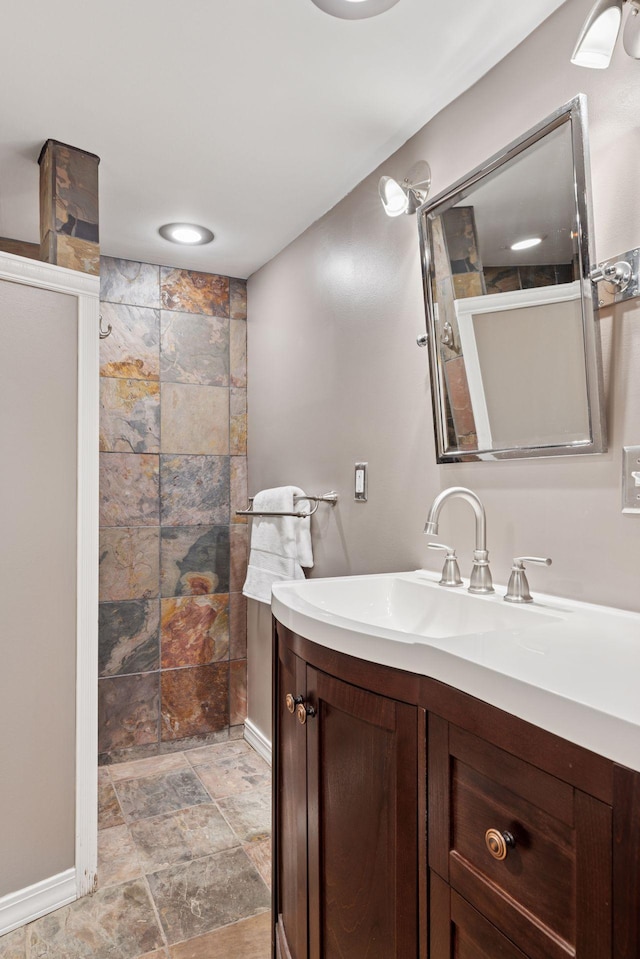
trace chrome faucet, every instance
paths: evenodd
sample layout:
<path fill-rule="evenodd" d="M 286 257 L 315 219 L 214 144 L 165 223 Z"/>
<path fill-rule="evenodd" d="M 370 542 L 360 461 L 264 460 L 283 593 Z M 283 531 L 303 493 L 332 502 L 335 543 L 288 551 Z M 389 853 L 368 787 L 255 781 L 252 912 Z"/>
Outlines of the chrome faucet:
<path fill-rule="evenodd" d="M 425 534 L 437 535 L 439 516 L 444 503 L 448 500 L 454 498 L 461 498 L 470 504 L 475 514 L 475 545 L 472 570 L 470 578 L 469 592 L 474 593 L 485 594 L 494 592 L 486 547 L 486 517 L 484 508 L 478 496 L 472 491 L 463 487 L 451 487 L 441 492 L 435 499 L 431 507 L 424 530 Z"/>

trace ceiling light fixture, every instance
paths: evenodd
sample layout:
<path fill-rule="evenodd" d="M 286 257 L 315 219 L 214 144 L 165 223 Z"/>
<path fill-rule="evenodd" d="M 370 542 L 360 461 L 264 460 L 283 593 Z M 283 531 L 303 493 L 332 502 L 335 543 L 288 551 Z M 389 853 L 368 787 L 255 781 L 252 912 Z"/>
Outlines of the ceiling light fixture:
<path fill-rule="evenodd" d="M 169 223 L 160 227 L 158 231 L 163 238 L 174 243 L 186 245 L 203 245 L 211 242 L 214 238 L 214 234 L 208 229 L 198 225 L 186 223 Z"/>
<path fill-rule="evenodd" d="M 388 176 L 381 177 L 379 184 L 379 193 L 384 209 L 388 216 L 393 217 L 403 214 L 413 214 L 426 199 L 431 185 L 431 173 L 429 165 L 426 161 L 418 161 L 411 168 L 401 183 Z"/>
<path fill-rule="evenodd" d="M 397 4 L 400 0 L 311 0 L 319 9 L 335 17 L 343 19 L 365 19 L 379 15 Z"/>
<path fill-rule="evenodd" d="M 510 248 L 513 251 L 519 251 L 528 249 L 539 245 L 542 241 L 543 237 L 529 237 L 513 243 Z"/>
<path fill-rule="evenodd" d="M 626 54 L 635 59 L 640 59 L 640 2 L 636 0 L 596 0 L 583 26 L 571 58 L 574 65 L 596 69 L 605 69 L 609 66 L 618 36 L 623 14 L 623 4 L 628 4 L 630 11 L 623 34 L 623 44 Z"/>

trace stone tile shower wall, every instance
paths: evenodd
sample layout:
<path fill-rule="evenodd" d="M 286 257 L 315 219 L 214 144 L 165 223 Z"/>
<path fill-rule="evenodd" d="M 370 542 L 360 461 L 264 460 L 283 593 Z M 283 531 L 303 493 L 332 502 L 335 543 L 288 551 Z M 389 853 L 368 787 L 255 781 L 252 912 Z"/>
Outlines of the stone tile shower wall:
<path fill-rule="evenodd" d="M 246 281 L 227 277 L 101 257 L 101 308 L 103 328 L 110 324 L 113 333 L 101 343 L 100 486 L 100 580 L 99 749 L 102 763 L 182 749 L 186 744 L 213 742 L 240 734 L 246 711 L 246 605 L 241 593 L 247 561 L 247 524 L 234 510 L 246 507 Z"/>

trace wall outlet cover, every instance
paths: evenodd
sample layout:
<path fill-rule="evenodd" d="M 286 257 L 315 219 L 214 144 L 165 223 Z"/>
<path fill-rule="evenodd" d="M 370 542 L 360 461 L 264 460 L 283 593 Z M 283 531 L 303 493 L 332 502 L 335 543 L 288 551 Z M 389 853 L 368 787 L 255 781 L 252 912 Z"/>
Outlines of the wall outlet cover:
<path fill-rule="evenodd" d="M 640 446 L 623 447 L 622 492 L 622 513 L 640 513 Z"/>

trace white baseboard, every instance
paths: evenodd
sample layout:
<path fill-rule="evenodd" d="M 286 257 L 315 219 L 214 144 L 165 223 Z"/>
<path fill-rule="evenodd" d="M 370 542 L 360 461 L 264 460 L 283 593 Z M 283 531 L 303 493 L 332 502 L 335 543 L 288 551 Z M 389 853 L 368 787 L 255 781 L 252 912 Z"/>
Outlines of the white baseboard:
<path fill-rule="evenodd" d="M 76 872 L 75 867 L 0 898 L 0 936 L 74 901 L 77 897 Z"/>
<path fill-rule="evenodd" d="M 246 719 L 244 729 L 244 740 L 271 766 L 272 764 L 272 745 L 270 740 L 248 719 Z"/>

